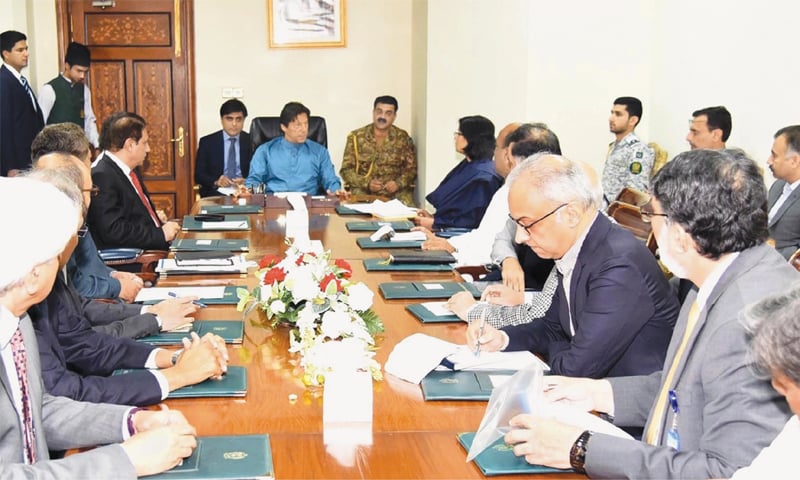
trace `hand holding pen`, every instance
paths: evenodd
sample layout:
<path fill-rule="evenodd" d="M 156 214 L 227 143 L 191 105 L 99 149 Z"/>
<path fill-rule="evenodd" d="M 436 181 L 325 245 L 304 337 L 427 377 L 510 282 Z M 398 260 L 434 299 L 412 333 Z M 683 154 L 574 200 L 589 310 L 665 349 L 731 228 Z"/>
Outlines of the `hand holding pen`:
<path fill-rule="evenodd" d="M 193 304 L 201 308 L 207 308 L 207 305 L 201 302 L 196 298 L 198 297 L 194 297 L 192 300 L 192 304 Z M 169 296 L 174 298 L 178 298 L 178 295 L 174 292 L 169 292 L 168 294 Z"/>
<path fill-rule="evenodd" d="M 473 351 L 477 357 L 481 351 L 489 352 L 498 351 L 505 345 L 505 333 L 491 326 L 486 319 L 484 314 L 479 321 L 472 321 L 466 330 L 467 344 Z"/>

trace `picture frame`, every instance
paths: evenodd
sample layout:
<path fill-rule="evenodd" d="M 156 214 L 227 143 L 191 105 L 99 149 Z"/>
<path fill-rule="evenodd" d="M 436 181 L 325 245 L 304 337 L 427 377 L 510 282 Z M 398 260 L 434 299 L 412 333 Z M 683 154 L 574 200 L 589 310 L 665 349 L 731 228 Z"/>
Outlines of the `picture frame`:
<path fill-rule="evenodd" d="M 269 48 L 313 48 L 346 47 L 346 25 L 345 0 L 267 0 L 267 24 Z"/>

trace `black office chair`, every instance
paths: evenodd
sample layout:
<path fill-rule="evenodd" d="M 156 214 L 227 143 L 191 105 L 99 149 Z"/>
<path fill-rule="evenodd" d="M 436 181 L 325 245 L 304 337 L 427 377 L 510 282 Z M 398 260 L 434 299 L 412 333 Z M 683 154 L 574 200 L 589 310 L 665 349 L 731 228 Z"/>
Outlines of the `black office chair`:
<path fill-rule="evenodd" d="M 256 117 L 251 121 L 250 132 L 253 153 L 262 144 L 283 135 L 283 133 L 280 127 L 280 117 Z M 312 116 L 309 119 L 309 128 L 308 139 L 312 140 L 322 145 L 327 148 L 327 129 L 324 117 Z"/>

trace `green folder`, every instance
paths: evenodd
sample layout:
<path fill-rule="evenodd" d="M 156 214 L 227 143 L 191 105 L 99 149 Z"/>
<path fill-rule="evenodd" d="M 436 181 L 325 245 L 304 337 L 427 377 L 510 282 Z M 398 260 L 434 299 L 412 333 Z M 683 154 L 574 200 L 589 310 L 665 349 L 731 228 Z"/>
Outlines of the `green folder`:
<path fill-rule="evenodd" d="M 182 231 L 243 231 L 250 230 L 250 224 L 248 216 L 244 215 L 226 215 L 224 222 L 203 222 L 195 220 L 195 217 L 191 215 L 187 215 L 183 217 L 182 224 Z M 234 222 L 238 225 L 234 227 L 225 226 L 229 222 Z"/>
<path fill-rule="evenodd" d="M 180 465 L 168 471 L 146 478 L 158 480 L 202 480 L 225 479 L 263 479 L 274 478 L 274 472 L 269 435 L 265 434 L 197 437 L 197 446 L 190 457 L 185 458 Z"/>
<path fill-rule="evenodd" d="M 446 281 L 444 282 L 386 282 L 379 284 L 379 289 L 385 299 L 418 299 L 422 298 L 429 299 L 439 298 L 444 299 L 449 298 L 456 293 L 466 291 L 472 294 L 474 298 L 480 298 L 480 293 L 471 283 L 463 282 Z"/>
<path fill-rule="evenodd" d="M 404 248 L 415 248 L 419 249 L 424 241 L 395 241 L 385 240 L 373 241 L 368 237 L 361 237 L 356 240 L 358 245 L 363 249 L 381 249 Z"/>
<path fill-rule="evenodd" d="M 154 345 L 180 345 L 183 338 L 189 338 L 192 331 L 201 337 L 208 333 L 212 333 L 218 335 L 228 344 L 241 344 L 243 339 L 244 323 L 242 320 L 197 320 L 193 322 L 189 331 L 171 332 L 165 332 L 140 338 L 137 341 Z"/>
<path fill-rule="evenodd" d="M 461 400 L 488 401 L 494 388 L 491 381 L 490 376 L 510 376 L 517 372 L 508 370 L 488 371 L 444 371 L 434 370 L 422 379 L 421 385 L 425 401 L 438 400 Z"/>
<path fill-rule="evenodd" d="M 230 366 L 229 364 L 227 373 L 220 379 L 209 379 L 197 384 L 179 388 L 169 393 L 167 399 L 184 398 L 234 397 L 244 397 L 247 390 L 247 381 L 246 368 L 241 366 Z M 112 375 L 122 375 L 130 372 L 137 371 L 137 369 L 119 369 L 114 371 Z"/>
<path fill-rule="evenodd" d="M 263 212 L 263 207 L 260 205 L 208 205 L 200 207 L 200 213 L 207 214 L 254 214 Z"/>
<path fill-rule="evenodd" d="M 388 259 L 376 258 L 362 260 L 366 271 L 438 271 L 452 271 L 454 267 L 450 264 L 414 264 L 410 263 L 404 264 L 398 264 L 386 261 Z"/>
<path fill-rule="evenodd" d="M 474 461 L 478 467 L 485 476 L 490 476 L 514 474 L 564 473 L 573 472 L 571 469 L 557 469 L 545 466 L 529 464 L 524 458 L 515 456 L 511 446 L 505 444 L 502 437 L 495 442 L 475 458 Z M 468 452 L 475 435 L 475 432 L 465 432 L 457 435 L 459 442 Z"/>
<path fill-rule="evenodd" d="M 369 216 L 369 214 L 367 214 L 340 204 L 340 205 L 336 206 L 335 211 L 340 215 L 358 215 Z"/>
<path fill-rule="evenodd" d="M 180 239 L 173 242 L 169 249 L 172 251 L 219 251 L 244 252 L 249 251 L 249 242 L 245 239 Z"/>
<path fill-rule="evenodd" d="M 235 305 L 238 303 L 239 299 L 236 292 L 238 288 L 243 288 L 245 287 L 233 286 L 224 286 L 223 298 L 202 298 L 198 300 L 198 302 L 206 305 Z M 159 303 L 162 300 L 149 300 L 141 303 L 148 305 Z"/>
<path fill-rule="evenodd" d="M 375 221 L 353 221 L 345 223 L 348 231 L 365 232 L 373 232 L 378 230 L 382 225 L 390 224 L 394 231 L 410 231 L 414 226 L 413 222 L 405 221 L 393 221 L 389 222 Z"/>
<path fill-rule="evenodd" d="M 456 314 L 438 316 L 431 313 L 423 304 L 408 304 L 405 308 L 423 323 L 442 323 L 461 322 L 461 320 Z"/>

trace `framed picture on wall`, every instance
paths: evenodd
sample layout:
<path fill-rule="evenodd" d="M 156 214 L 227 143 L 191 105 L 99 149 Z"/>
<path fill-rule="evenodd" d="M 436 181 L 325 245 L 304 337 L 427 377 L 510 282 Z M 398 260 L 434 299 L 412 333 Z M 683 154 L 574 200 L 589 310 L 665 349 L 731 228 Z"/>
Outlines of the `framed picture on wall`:
<path fill-rule="evenodd" d="M 346 46 L 345 9 L 345 0 L 267 0 L 268 32 L 269 48 L 299 48 L 342 47 Z"/>

